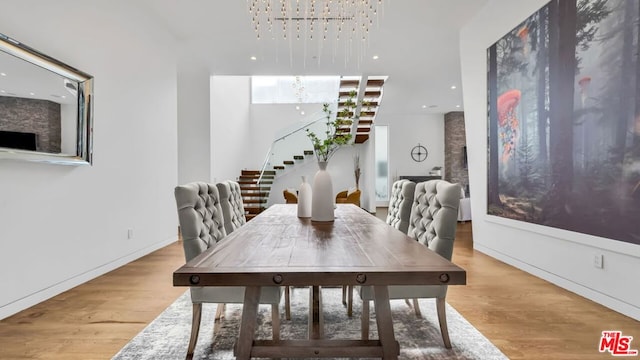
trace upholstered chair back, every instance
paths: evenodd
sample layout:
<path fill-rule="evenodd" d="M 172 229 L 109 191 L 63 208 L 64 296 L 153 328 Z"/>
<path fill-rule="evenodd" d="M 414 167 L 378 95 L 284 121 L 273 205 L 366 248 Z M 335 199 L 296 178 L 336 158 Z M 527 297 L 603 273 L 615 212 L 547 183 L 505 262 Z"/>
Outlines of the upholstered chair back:
<path fill-rule="evenodd" d="M 458 210 L 460 198 L 460 186 L 443 180 L 432 180 L 416 184 L 408 235 L 429 247 L 429 248 L 445 258 L 451 260 L 453 249 L 453 245 L 457 224 Z"/>
<path fill-rule="evenodd" d="M 405 179 L 394 182 L 392 186 L 389 203 L 388 212 L 386 223 L 406 234 L 408 230 L 415 189 L 416 184 L 408 180 Z"/>
<path fill-rule="evenodd" d="M 237 182 L 228 180 L 216 185 L 218 189 L 220 197 L 220 202 L 223 214 L 225 231 L 228 235 L 246 223 L 245 213 L 240 186 Z"/>
<path fill-rule="evenodd" d="M 190 260 L 204 251 L 226 236 L 226 232 L 224 226 L 224 220 L 220 203 L 218 189 L 214 184 L 210 184 L 203 182 L 194 182 L 184 185 L 177 186 L 174 191 L 178 212 L 179 221 L 186 261 Z"/>

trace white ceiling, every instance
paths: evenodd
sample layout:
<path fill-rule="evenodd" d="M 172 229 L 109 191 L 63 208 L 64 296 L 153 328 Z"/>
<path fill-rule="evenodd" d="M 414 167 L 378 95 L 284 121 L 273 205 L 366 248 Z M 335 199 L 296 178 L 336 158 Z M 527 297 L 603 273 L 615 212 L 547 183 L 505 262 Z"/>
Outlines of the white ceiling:
<path fill-rule="evenodd" d="M 183 60 L 191 66 L 205 65 L 213 75 L 385 75 L 389 77 L 385 86 L 379 116 L 415 115 L 423 113 L 443 113 L 463 110 L 459 55 L 459 29 L 482 7 L 486 4 L 487 0 L 383 0 L 384 8 L 380 13 L 378 23 L 371 28 L 366 54 L 360 64 L 353 58 L 346 66 L 343 53 L 339 53 L 334 62 L 328 51 L 323 51 L 319 61 L 312 58 L 319 54 L 310 49 L 318 49 L 318 45 L 308 42 L 306 47 L 294 44 L 293 52 L 282 40 L 276 44 L 270 39 L 257 40 L 251 24 L 247 0 L 138 0 L 151 17 L 157 17 L 175 37 L 182 48 Z M 373 60 L 372 55 L 379 55 L 379 60 Z M 324 49 L 329 49 L 334 45 L 323 45 Z M 257 60 L 251 60 L 250 56 L 256 56 Z"/>

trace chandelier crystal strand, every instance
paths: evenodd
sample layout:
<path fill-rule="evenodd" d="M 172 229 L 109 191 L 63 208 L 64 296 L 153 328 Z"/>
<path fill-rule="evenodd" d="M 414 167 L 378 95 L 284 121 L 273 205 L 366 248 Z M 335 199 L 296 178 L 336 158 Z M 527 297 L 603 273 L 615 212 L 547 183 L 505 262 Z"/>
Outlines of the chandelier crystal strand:
<path fill-rule="evenodd" d="M 275 25 L 272 19 L 272 23 L 270 35 L 271 39 L 275 42 L 276 64 L 279 64 L 279 51 L 281 42 L 279 38 L 276 34 L 277 29 L 276 31 Z M 265 47 L 263 44 L 262 48 L 264 49 Z M 272 9 L 274 8 L 272 3 Z M 272 15 L 273 17 L 273 12 Z"/>
<path fill-rule="evenodd" d="M 287 26 L 288 20 L 284 21 L 281 21 L 288 30 L 288 34 L 286 35 L 288 38 L 289 45 L 290 65 L 292 68 L 293 64 L 293 41 L 292 26 Z M 289 20 L 291 15 L 289 15 L 287 15 L 292 13 L 291 5 L 292 7 L 292 5 L 290 1 L 283 0 L 283 1 L 286 5 L 284 9 L 285 9 L 283 18 L 285 18 L 289 16 Z"/>
<path fill-rule="evenodd" d="M 362 63 L 370 44 L 370 32 L 374 25 L 379 28 L 380 15 L 384 10 L 384 2 L 380 0 L 247 0 L 252 23 L 257 39 L 286 40 L 290 48 L 290 60 L 293 66 L 293 46 L 298 46 L 304 55 L 306 64 L 306 57 L 310 48 L 308 42 L 316 41 L 318 52 L 322 53 L 329 43 L 322 44 L 331 40 L 333 61 L 342 48 L 344 49 L 345 67 L 351 62 Z M 263 44 L 265 49 L 269 48 L 267 44 Z M 320 55 L 317 62 L 320 63 Z"/>
<path fill-rule="evenodd" d="M 304 29 L 303 40 L 303 48 L 304 46 L 303 52 L 304 56 L 303 57 L 303 69 L 306 69 L 307 55 L 307 39 L 306 41 L 308 29 L 305 25 Z"/>

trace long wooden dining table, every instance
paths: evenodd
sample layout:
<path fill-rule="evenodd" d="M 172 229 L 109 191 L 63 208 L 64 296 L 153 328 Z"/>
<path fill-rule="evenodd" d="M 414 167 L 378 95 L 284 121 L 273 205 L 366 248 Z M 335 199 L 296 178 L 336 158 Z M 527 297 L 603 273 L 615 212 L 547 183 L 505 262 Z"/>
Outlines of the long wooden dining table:
<path fill-rule="evenodd" d="M 400 352 L 394 333 L 389 301 L 388 285 L 464 285 L 467 272 L 369 213 L 351 204 L 337 204 L 334 222 L 314 222 L 309 219 L 298 218 L 296 204 L 275 204 L 173 273 L 174 286 L 246 286 L 239 336 L 234 350 L 237 359 L 248 359 L 253 357 L 377 357 L 396 360 Z M 321 286 L 371 285 L 374 289 L 376 321 L 379 339 L 367 340 L 347 340 L 325 339 L 323 329 Z M 255 335 L 261 286 L 306 286 L 311 287 L 309 325 L 309 339 L 283 340 L 256 340 Z"/>

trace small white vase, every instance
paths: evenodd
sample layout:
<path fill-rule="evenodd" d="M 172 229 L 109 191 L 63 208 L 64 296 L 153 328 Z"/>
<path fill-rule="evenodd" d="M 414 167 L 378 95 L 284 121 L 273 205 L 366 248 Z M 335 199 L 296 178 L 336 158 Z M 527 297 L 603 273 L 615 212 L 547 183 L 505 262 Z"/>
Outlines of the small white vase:
<path fill-rule="evenodd" d="M 302 176 L 302 182 L 299 189 L 298 193 L 297 216 L 301 218 L 308 218 L 312 216 L 312 189 L 310 184 L 306 180 L 306 176 Z"/>
<path fill-rule="evenodd" d="M 334 221 L 334 205 L 332 181 L 329 173 L 326 169 L 328 163 L 325 161 L 319 161 L 318 164 L 320 169 L 316 172 L 313 183 L 312 196 L 312 211 L 311 220 L 321 222 L 330 222 Z"/>

